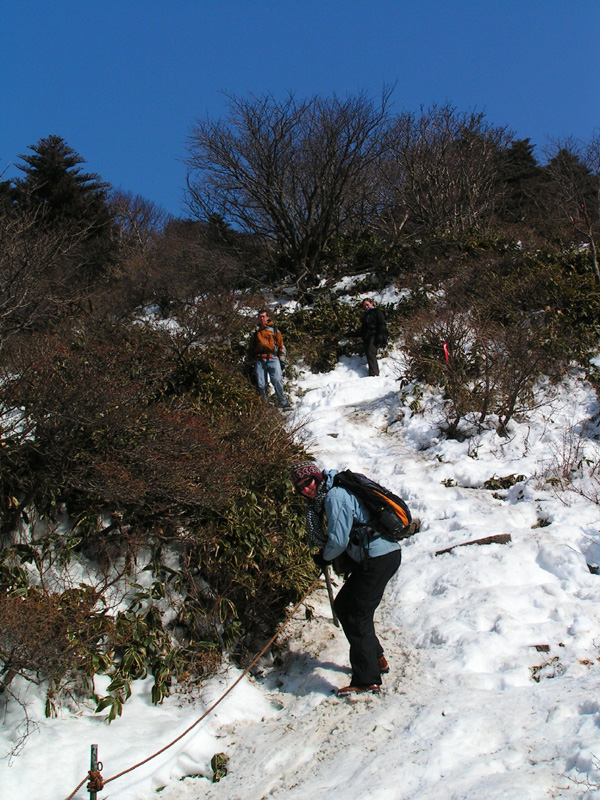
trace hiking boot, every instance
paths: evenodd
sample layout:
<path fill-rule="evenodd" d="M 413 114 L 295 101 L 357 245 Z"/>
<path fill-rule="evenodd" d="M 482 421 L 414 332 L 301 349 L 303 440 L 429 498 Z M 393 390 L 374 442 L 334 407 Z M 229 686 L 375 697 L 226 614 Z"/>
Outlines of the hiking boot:
<path fill-rule="evenodd" d="M 350 686 L 343 687 L 337 690 L 337 696 L 341 697 L 359 694 L 368 693 L 379 694 L 382 688 L 378 685 L 348 685 Z"/>
<path fill-rule="evenodd" d="M 381 674 L 386 674 L 390 672 L 390 668 L 388 663 L 384 655 L 382 655 L 377 658 L 378 667 Z"/>

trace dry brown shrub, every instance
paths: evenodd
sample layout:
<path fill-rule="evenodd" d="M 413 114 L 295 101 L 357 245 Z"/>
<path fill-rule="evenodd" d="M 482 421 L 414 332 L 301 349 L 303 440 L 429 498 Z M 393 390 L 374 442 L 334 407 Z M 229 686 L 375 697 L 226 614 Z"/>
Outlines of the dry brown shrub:
<path fill-rule="evenodd" d="M 92 611 L 99 598 L 91 589 L 69 589 L 61 593 L 47 593 L 39 588 L 31 588 L 25 595 L 1 594 L 0 598 L 0 658 L 4 665 L 2 684 L 7 687 L 15 674 L 24 674 L 29 680 L 50 681 L 57 689 L 67 674 L 86 667 L 89 656 L 89 647 L 94 646 L 103 633 L 103 618 Z"/>

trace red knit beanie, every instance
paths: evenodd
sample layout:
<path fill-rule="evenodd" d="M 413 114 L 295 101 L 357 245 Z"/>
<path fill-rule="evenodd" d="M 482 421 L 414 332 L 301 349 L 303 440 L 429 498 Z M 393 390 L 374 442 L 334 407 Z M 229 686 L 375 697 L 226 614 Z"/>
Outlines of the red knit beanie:
<path fill-rule="evenodd" d="M 290 476 L 292 481 L 296 487 L 308 478 L 314 477 L 319 484 L 323 478 L 323 473 L 313 462 L 307 461 L 299 461 L 293 463 L 290 468 Z"/>

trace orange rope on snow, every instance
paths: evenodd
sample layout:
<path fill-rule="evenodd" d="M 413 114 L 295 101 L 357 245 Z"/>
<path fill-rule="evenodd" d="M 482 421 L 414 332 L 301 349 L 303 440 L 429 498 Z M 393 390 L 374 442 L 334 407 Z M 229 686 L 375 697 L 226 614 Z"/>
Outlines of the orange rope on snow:
<path fill-rule="evenodd" d="M 66 799 L 66 800 L 70 800 L 74 797 L 77 792 L 89 777 L 87 774 L 86 776 Z"/>
<path fill-rule="evenodd" d="M 319 581 L 317 577 L 302 598 L 278 627 L 272 637 L 229 688 L 191 725 L 171 742 L 143 760 L 107 779 L 103 779 L 99 772 L 89 773 L 65 800 L 71 800 L 88 778 L 95 781 L 95 785 L 101 788 L 107 784 L 147 763 L 167 750 L 184 737 L 213 711 L 237 685 L 264 654 L 276 639 L 287 624 L 292 618 Z"/>

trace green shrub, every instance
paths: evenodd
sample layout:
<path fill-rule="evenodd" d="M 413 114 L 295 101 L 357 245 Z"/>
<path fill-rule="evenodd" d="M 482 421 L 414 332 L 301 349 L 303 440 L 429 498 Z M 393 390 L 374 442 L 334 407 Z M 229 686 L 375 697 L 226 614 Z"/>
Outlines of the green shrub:
<path fill-rule="evenodd" d="M 242 654 L 249 643 L 271 631 L 289 603 L 300 598 L 314 576 L 314 568 L 301 539 L 303 510 L 287 478 L 287 468 L 298 450 L 276 411 L 260 401 L 223 343 L 183 348 L 167 334 L 111 323 L 60 329 L 23 345 L 7 368 L 0 389 L 0 400 L 14 421 L 0 449 L 0 517 L 4 539 L 0 575 L 0 627 L 9 638 L 0 643 L 0 658 L 6 676 L 16 667 L 21 674 L 49 682 L 48 707 L 50 712 L 77 676 L 87 676 L 80 691 L 91 693 L 90 676 L 104 672 L 112 678 L 107 695 L 96 703 L 114 719 L 129 696 L 131 680 L 154 675 L 153 701 L 161 702 L 174 679 L 195 680 L 213 669 L 224 649 Z M 47 585 L 43 579 L 84 554 L 98 566 L 98 579 L 75 594 L 58 579 Z M 20 643 L 21 631 L 13 623 L 19 603 L 32 608 L 26 643 Z M 121 587 L 120 609 L 101 606 L 103 591 L 110 583 Z M 52 628 L 55 648 L 35 621 Z M 143 567 L 151 576 L 150 585 L 135 578 Z M 36 640 L 49 651 L 46 660 L 37 657 Z M 152 553 L 147 565 L 140 561 L 143 552 Z M 18 528 L 21 545 L 11 543 Z M 166 601 L 177 614 L 163 612 Z M 68 615 L 61 616 L 69 596 Z"/>
<path fill-rule="evenodd" d="M 498 416 L 498 429 L 503 432 L 514 414 L 525 413 L 532 406 L 534 385 L 540 376 L 560 377 L 570 361 L 577 360 L 587 367 L 590 354 L 596 350 L 600 332 L 600 295 L 593 281 L 586 254 L 579 250 L 525 250 L 504 240 L 467 243 L 464 238 L 446 254 L 454 263 L 454 271 L 447 271 L 436 295 L 435 304 L 423 304 L 406 324 L 406 346 L 409 359 L 406 378 L 443 387 L 446 399 L 443 426 L 449 435 L 465 435 L 466 431 L 475 429 L 491 415 Z M 444 341 L 448 347 L 449 359 L 444 357 Z"/>
<path fill-rule="evenodd" d="M 518 413 L 524 413 L 534 405 L 533 391 L 535 384 L 541 375 L 558 375 L 565 368 L 565 362 L 560 352 L 548 357 L 547 341 L 538 328 L 521 320 L 511 324 L 500 325 L 488 319 L 478 316 L 476 309 L 462 313 L 445 310 L 437 313 L 435 317 L 426 316 L 413 321 L 406 334 L 407 369 L 405 378 L 443 387 L 446 402 L 442 429 L 450 436 L 465 436 L 485 423 L 491 415 L 497 416 L 499 432 L 505 433 L 508 422 Z"/>

